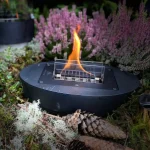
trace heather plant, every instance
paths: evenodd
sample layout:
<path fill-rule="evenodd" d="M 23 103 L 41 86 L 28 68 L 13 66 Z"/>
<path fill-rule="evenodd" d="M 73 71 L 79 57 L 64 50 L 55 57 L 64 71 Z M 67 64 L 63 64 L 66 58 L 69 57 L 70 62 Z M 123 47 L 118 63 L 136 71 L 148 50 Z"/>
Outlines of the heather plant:
<path fill-rule="evenodd" d="M 146 17 L 146 13 L 144 10 L 144 5 L 145 4 L 141 3 L 137 17 L 132 20 L 131 21 L 132 15 L 132 14 L 131 10 L 127 10 L 127 9 L 124 3 L 124 5 L 120 5 L 119 8 L 118 13 L 114 14 L 113 13 L 111 24 L 110 22 L 108 33 L 108 38 L 107 49 L 110 55 L 119 63 L 119 67 L 123 70 L 132 71 L 140 70 L 144 70 L 150 67 L 150 47 L 149 49 L 150 41 L 150 32 L 149 28 L 150 24 L 150 18 Z"/>
<path fill-rule="evenodd" d="M 86 9 L 83 9 L 83 11 L 79 11 L 77 15 L 76 15 L 75 11 L 76 7 L 74 6 L 73 5 L 72 11 L 69 11 L 67 7 L 60 9 L 51 9 L 50 12 L 49 16 L 46 20 L 42 15 L 40 18 L 40 22 L 36 21 L 37 30 L 38 30 L 36 37 L 36 38 L 40 43 L 41 51 L 45 53 L 48 57 L 52 58 L 56 57 L 61 58 L 63 58 L 65 52 L 69 55 L 72 49 L 73 35 L 73 30 L 78 26 L 76 25 L 80 25 L 81 27 L 79 34 L 82 44 L 81 43 L 82 58 L 86 58 L 85 59 L 90 57 L 95 56 L 97 50 L 101 49 L 102 50 L 104 48 L 106 41 L 102 38 L 107 28 L 107 21 L 103 13 L 101 14 L 98 12 L 93 13 L 94 19 L 88 19 L 88 17 L 86 14 Z M 104 32 L 99 32 L 102 30 Z"/>
<path fill-rule="evenodd" d="M 69 55 L 72 49 L 73 35 L 72 33 L 76 26 L 80 24 L 81 28 L 79 34 L 81 41 L 81 58 L 85 60 L 93 60 L 107 62 L 116 62 L 121 69 L 129 71 L 144 70 L 150 67 L 150 62 L 150 51 L 149 47 L 150 43 L 150 32 L 149 28 L 150 24 L 150 18 L 146 14 L 143 3 L 142 2 L 135 18 L 133 18 L 132 11 L 126 7 L 125 3 L 118 5 L 118 10 L 107 18 L 105 16 L 103 11 L 97 12 L 93 12 L 93 17 L 89 18 L 86 13 L 86 8 L 79 12 L 75 12 L 75 5 L 70 12 L 67 7 L 60 9 L 51 9 L 48 17 L 46 20 L 42 15 L 40 18 L 39 23 L 36 19 L 37 32 L 36 39 L 39 41 L 41 50 L 46 56 L 52 59 L 55 57 L 59 58 L 63 58 L 64 54 Z"/>

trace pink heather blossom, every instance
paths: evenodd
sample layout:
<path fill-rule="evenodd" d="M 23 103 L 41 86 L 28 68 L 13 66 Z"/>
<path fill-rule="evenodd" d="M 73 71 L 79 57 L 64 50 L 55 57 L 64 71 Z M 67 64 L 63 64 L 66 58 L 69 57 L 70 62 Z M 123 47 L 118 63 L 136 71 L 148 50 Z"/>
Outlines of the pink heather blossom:
<path fill-rule="evenodd" d="M 68 50 L 73 42 L 73 30 L 79 25 L 81 26 L 81 30 L 79 31 L 79 35 L 81 42 L 82 54 L 87 50 L 90 54 L 86 57 L 90 58 L 101 55 L 102 52 L 115 59 L 118 63 L 123 64 L 132 64 L 136 62 L 141 62 L 143 54 L 147 52 L 150 44 L 150 18 L 145 16 L 144 5 L 145 4 L 141 3 L 137 17 L 131 20 L 132 11 L 127 9 L 125 3 L 118 5 L 118 11 L 112 14 L 106 19 L 103 12 L 93 12 L 93 17 L 89 18 L 86 13 L 86 8 L 76 14 L 75 12 L 76 6 L 73 6 L 72 11 L 69 11 L 67 7 L 60 9 L 50 9 L 49 15 L 46 20 L 42 15 L 39 21 L 35 20 L 35 22 L 37 29 L 36 39 L 40 42 L 41 50 L 44 54 L 45 49 L 50 47 L 49 52 L 54 54 L 58 54 L 63 57 L 65 51 L 68 55 Z"/>

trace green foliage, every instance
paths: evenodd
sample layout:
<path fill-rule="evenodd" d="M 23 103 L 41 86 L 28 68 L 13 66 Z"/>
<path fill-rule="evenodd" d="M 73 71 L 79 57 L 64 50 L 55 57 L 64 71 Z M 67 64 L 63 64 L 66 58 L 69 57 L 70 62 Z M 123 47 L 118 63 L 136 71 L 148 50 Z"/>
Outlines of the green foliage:
<path fill-rule="evenodd" d="M 5 138 L 12 136 L 10 135 L 14 133 L 13 132 L 12 127 L 11 128 L 14 119 L 12 115 L 9 111 L 4 108 L 2 107 L 4 106 L 0 106 L 0 137 L 4 139 L 7 139 Z"/>
<path fill-rule="evenodd" d="M 23 19 L 29 16 L 30 10 L 30 9 L 27 4 L 27 1 L 25 0 L 19 0 L 16 2 L 17 6 L 17 11 L 20 15 L 21 13 L 22 19 Z"/>
<path fill-rule="evenodd" d="M 20 57 L 25 58 L 26 56 L 26 61 L 30 63 L 32 62 L 29 62 L 33 60 L 31 59 L 29 59 L 27 58 L 32 56 L 33 57 L 32 55 L 39 53 L 40 51 L 39 43 L 34 40 L 33 40 L 25 47 L 20 49 L 9 47 L 2 52 L 0 52 L 0 71 L 4 71 L 8 70 L 8 68 L 10 64 L 14 64 L 17 60 L 18 62 L 18 58 Z"/>
<path fill-rule="evenodd" d="M 108 116 L 108 120 L 117 124 L 123 128 L 124 128 L 124 130 L 128 132 L 128 138 L 126 144 L 131 147 L 138 150 L 149 150 L 150 148 L 149 141 L 150 143 L 150 134 L 149 136 L 150 130 L 150 126 L 148 122 L 150 120 L 146 120 L 146 122 L 143 118 L 143 109 L 140 107 L 139 102 L 139 96 L 146 90 L 150 90 L 150 86 L 148 87 L 143 87 L 136 92 L 132 94 L 129 101 L 123 105 L 113 112 L 113 114 Z"/>
<path fill-rule="evenodd" d="M 144 86 L 148 88 L 150 85 L 150 71 L 143 71 L 143 76 L 141 81 Z"/>
<path fill-rule="evenodd" d="M 49 13 L 49 9 L 45 4 L 44 7 L 42 11 L 41 12 L 39 8 L 35 8 L 31 9 L 31 11 L 34 15 L 34 18 L 38 20 L 39 20 L 41 13 L 46 19 L 48 17 Z"/>
<path fill-rule="evenodd" d="M 82 10 L 84 7 L 85 6 L 77 6 L 75 10 L 74 10 L 77 15 L 78 13 L 78 12 Z M 66 7 L 66 5 L 60 4 L 56 6 L 58 7 L 57 8 L 61 9 L 65 7 Z M 73 3 L 67 6 L 69 11 L 72 11 L 72 5 L 75 5 Z"/>
<path fill-rule="evenodd" d="M 98 11 L 102 9 L 103 10 L 105 11 L 105 14 L 109 14 L 117 10 L 117 4 L 116 3 L 109 0 L 102 0 L 102 1 L 94 3 L 92 2 L 84 2 L 83 6 L 92 12 L 94 11 Z"/>
<path fill-rule="evenodd" d="M 22 103 L 27 100 L 22 96 L 22 87 L 20 83 L 18 75 L 20 70 L 26 66 L 38 62 L 42 60 L 39 54 L 39 47 L 34 40 L 28 46 L 24 48 L 19 50 L 10 48 L 10 47 L 0 55 L 0 65 L 4 67 L 0 69 L 0 103 L 1 104 L 7 107 L 0 106 L 0 136 L 4 139 L 9 139 L 15 134 L 12 125 L 14 119 L 9 111 L 9 107 L 13 108 L 13 104 Z M 149 142 L 150 144 L 150 129 L 149 120 L 143 120 L 143 110 L 139 104 L 139 96 L 146 91 L 150 91 L 150 71 L 145 71 L 142 76 L 143 86 L 137 91 L 133 93 L 128 102 L 127 102 L 113 112 L 113 114 L 108 116 L 107 119 L 112 122 L 123 128 L 128 134 L 128 138 L 125 144 L 137 150 L 150 150 Z M 40 145 L 35 137 L 32 134 L 27 136 L 25 142 L 26 146 L 32 150 L 38 150 L 42 149 L 49 150 L 45 145 Z M 107 58 L 104 53 L 103 57 L 99 58 L 101 61 Z M 71 47 L 69 52 L 70 54 Z M 8 109 L 5 108 L 8 107 Z M 119 142 L 122 143 L 122 141 Z M 87 54 L 82 54 L 85 55 Z"/>
<path fill-rule="evenodd" d="M 3 52 L 1 52 L 0 59 L 0 86 L 1 84 L 0 101 L 1 103 L 6 104 L 9 102 L 11 104 L 13 104 L 19 102 L 24 102 L 22 95 L 22 88 L 19 77 L 19 71 L 25 67 L 27 65 L 37 62 L 41 60 L 41 56 L 38 54 L 40 50 L 39 51 L 38 43 L 37 45 L 35 41 L 32 41 L 25 47 L 21 49 L 14 49 L 10 47 L 9 47 Z"/>
<path fill-rule="evenodd" d="M 10 47 L 9 47 L 3 52 L 1 52 L 0 59 L 1 65 L 5 66 L 5 70 L 4 67 L 0 69 L 0 142 L 2 146 L 0 144 L 0 149 L 6 149 L 9 147 L 13 149 L 15 149 L 15 147 L 11 143 L 14 136 L 17 138 L 19 134 L 15 132 L 14 126 L 13 124 L 14 120 L 13 116 L 17 115 L 16 114 L 15 109 L 15 104 L 22 103 L 26 101 L 22 94 L 22 87 L 20 82 L 19 75 L 20 70 L 24 68 L 27 65 L 35 63 L 39 61 L 41 61 L 41 54 L 39 53 L 39 49 L 38 44 L 34 41 L 32 41 L 25 47 L 21 49 L 14 49 Z M 30 148 L 30 150 L 38 150 L 42 149 L 40 145 L 36 142 L 36 138 L 27 142 L 26 141 L 26 146 Z M 1 138 L 2 140 L 3 143 L 1 143 Z"/>
<path fill-rule="evenodd" d="M 40 9 L 38 8 L 36 8 L 32 10 L 32 11 L 34 15 L 35 19 L 39 19 L 40 15 Z"/>
<path fill-rule="evenodd" d="M 13 120 L 13 116 L 1 106 L 0 107 L 0 117 L 1 115 L 0 120 L 0 124 L 1 122 L 0 126 L 6 126 L 10 125 L 10 124 Z M 1 129 L 1 128 L 0 127 L 0 129 Z"/>
<path fill-rule="evenodd" d="M 116 11 L 117 9 L 117 5 L 116 3 L 109 0 L 101 0 L 103 1 L 94 2 L 93 4 L 92 0 L 90 3 L 90 1 L 86 2 L 87 1 L 83 2 L 83 5 L 79 6 L 76 7 L 75 12 L 77 13 L 83 9 L 86 8 L 88 12 L 89 15 L 92 15 L 92 12 L 95 11 L 104 10 L 104 11 L 107 16 L 111 13 Z M 57 8 L 63 9 L 62 8 L 66 7 L 66 5 L 60 4 L 56 6 L 58 7 Z M 68 8 L 71 12 L 72 8 L 73 3 L 71 3 L 68 7 Z"/>
<path fill-rule="evenodd" d="M 17 57 L 24 56 L 25 56 L 25 49 L 20 49 L 22 50 L 18 49 L 9 47 L 8 48 L 3 51 L 5 52 L 0 52 L 0 71 L 4 71 L 8 69 L 8 65 L 11 63 L 14 63 L 16 61 Z"/>
<path fill-rule="evenodd" d="M 49 13 L 49 9 L 45 4 L 44 6 L 43 11 L 43 15 L 46 19 L 48 17 Z"/>
<path fill-rule="evenodd" d="M 21 85 L 18 78 L 17 81 L 12 74 L 13 73 L 8 71 L 4 73 L 0 73 L 0 84 L 2 85 L 3 89 L 3 94 L 1 98 L 0 99 L 1 102 L 3 103 L 7 103 L 9 102 L 11 104 L 15 102 L 16 102 L 17 98 L 17 97 L 21 97 L 22 90 Z"/>
<path fill-rule="evenodd" d="M 143 2 L 145 5 L 148 1 L 149 0 L 143 0 Z"/>
<path fill-rule="evenodd" d="M 27 17 L 27 18 L 29 17 L 29 13 L 31 13 L 31 10 L 28 5 L 26 0 L 8 0 L 8 3 L 6 0 L 2 0 L 1 2 L 0 0 L 0 9 L 2 9 L 2 11 L 7 12 L 8 12 L 12 15 L 16 15 L 17 12 L 19 15 L 19 19 L 23 19 Z"/>
<path fill-rule="evenodd" d="M 9 10 L 13 11 L 11 12 L 15 14 L 17 11 L 16 12 L 17 8 L 17 4 L 16 0 L 13 0 L 9 1 Z"/>
<path fill-rule="evenodd" d="M 115 12 L 117 9 L 117 4 L 116 3 L 109 0 L 104 0 L 102 5 L 101 8 L 102 9 L 103 9 L 106 15 L 107 16 L 113 12 Z"/>

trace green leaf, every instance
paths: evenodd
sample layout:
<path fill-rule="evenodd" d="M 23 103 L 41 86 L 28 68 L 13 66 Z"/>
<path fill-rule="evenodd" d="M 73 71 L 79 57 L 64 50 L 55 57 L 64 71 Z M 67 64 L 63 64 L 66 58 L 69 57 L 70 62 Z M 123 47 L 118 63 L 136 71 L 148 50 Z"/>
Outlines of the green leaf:
<path fill-rule="evenodd" d="M 17 82 L 10 87 L 10 90 L 15 91 L 17 90 L 17 88 L 20 84 L 19 80 L 18 82 Z"/>
<path fill-rule="evenodd" d="M 0 102 L 4 102 L 5 101 L 1 96 L 0 98 Z"/>
<path fill-rule="evenodd" d="M 149 0 L 143 0 L 143 2 L 145 5 L 148 1 Z"/>
<path fill-rule="evenodd" d="M 3 94 L 2 98 L 6 98 L 6 94 Z"/>
<path fill-rule="evenodd" d="M 67 5 L 60 4 L 56 6 L 59 8 L 60 8 L 60 9 L 65 7 Z"/>
<path fill-rule="evenodd" d="M 8 74 L 7 77 L 7 79 L 12 79 L 12 75 L 10 74 Z"/>
<path fill-rule="evenodd" d="M 112 11 L 112 12 L 117 10 L 117 4 L 114 2 L 107 0 L 105 1 L 104 2 L 104 7 L 106 7 Z"/>

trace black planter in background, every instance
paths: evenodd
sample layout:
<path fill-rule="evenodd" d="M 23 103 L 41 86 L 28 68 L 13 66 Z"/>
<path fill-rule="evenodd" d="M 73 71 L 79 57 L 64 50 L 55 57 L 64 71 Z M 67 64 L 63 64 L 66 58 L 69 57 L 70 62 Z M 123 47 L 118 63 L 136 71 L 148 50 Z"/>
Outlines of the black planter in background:
<path fill-rule="evenodd" d="M 139 102 L 142 107 L 150 111 L 150 94 L 142 94 L 139 98 Z"/>
<path fill-rule="evenodd" d="M 14 44 L 23 43 L 31 41 L 34 36 L 34 20 L 32 19 L 29 19 L 25 20 L 17 20 L 11 21 L 5 22 L 7 21 L 0 22 L 0 45 L 10 44 Z"/>

